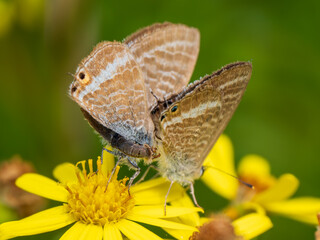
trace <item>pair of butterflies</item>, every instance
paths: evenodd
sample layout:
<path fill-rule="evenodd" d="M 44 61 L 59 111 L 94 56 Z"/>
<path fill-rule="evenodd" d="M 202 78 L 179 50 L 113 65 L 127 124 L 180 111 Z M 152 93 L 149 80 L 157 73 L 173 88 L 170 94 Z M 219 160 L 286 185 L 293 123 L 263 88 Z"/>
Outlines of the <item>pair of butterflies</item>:
<path fill-rule="evenodd" d="M 240 101 L 251 76 L 252 67 L 250 62 L 238 62 L 230 64 L 215 72 L 187 86 L 194 69 L 199 51 L 200 35 L 198 30 L 181 24 L 163 23 L 150 26 L 140 30 L 128 37 L 122 42 L 100 42 L 89 55 L 83 59 L 76 71 L 75 78 L 70 87 L 70 97 L 79 104 L 85 117 L 93 128 L 111 145 L 120 156 L 124 156 L 134 167 L 139 159 L 145 159 L 149 164 L 154 158 L 157 162 L 160 174 L 171 181 L 190 186 L 193 194 L 193 181 L 201 175 L 203 161 L 228 123 Z"/>

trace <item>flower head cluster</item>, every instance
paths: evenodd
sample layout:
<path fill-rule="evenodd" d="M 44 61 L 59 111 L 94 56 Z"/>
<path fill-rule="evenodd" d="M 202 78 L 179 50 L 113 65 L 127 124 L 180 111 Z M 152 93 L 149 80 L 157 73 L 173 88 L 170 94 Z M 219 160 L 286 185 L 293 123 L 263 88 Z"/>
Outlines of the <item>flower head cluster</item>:
<path fill-rule="evenodd" d="M 299 183 L 298 179 L 293 175 L 288 173 L 282 175 L 278 178 L 274 177 L 270 172 L 270 167 L 267 160 L 257 155 L 247 155 L 240 161 L 237 173 L 235 169 L 232 144 L 228 136 L 222 135 L 208 156 L 204 164 L 207 168 L 203 175 L 202 180 L 213 190 L 222 196 L 232 201 L 224 212 L 232 218 L 235 219 L 249 212 L 257 212 L 262 214 L 271 213 L 280 215 L 300 221 L 316 225 L 317 221 L 316 215 L 320 210 L 320 199 L 312 197 L 300 197 L 289 199 L 297 190 Z M 217 168 L 236 176 L 241 180 L 253 185 L 254 189 L 249 188 L 243 184 L 239 183 L 227 175 L 213 169 Z"/>
<path fill-rule="evenodd" d="M 168 197 L 169 206 L 164 216 L 163 204 L 170 183 L 161 177 L 131 186 L 129 194 L 127 185 L 128 177 L 118 180 L 119 166 L 115 169 L 114 174 L 110 178 L 110 173 L 114 166 L 114 158 L 106 152 L 103 165 L 98 157 L 97 164 L 97 170 L 94 169 L 92 160 L 82 161 L 75 165 L 64 163 L 55 168 L 54 175 L 58 182 L 34 173 L 28 173 L 19 178 L 16 182 L 17 186 L 27 191 L 46 198 L 61 202 L 61 205 L 38 213 L 18 221 L 4 223 L 0 225 L 0 240 L 8 239 L 18 236 L 32 235 L 55 230 L 68 225 L 72 225 L 63 235 L 60 239 L 91 239 L 95 240 L 108 239 L 146 239 L 162 239 L 140 223 L 159 227 L 175 238 L 196 240 L 203 239 L 244 239 L 251 239 L 256 237 L 272 227 L 272 223 L 268 216 L 269 213 L 275 213 L 301 221 L 317 225 L 316 215 L 320 210 L 320 199 L 309 197 L 303 197 L 290 199 L 297 189 L 299 184 L 298 180 L 293 174 L 285 174 L 277 178 L 270 174 L 270 167 L 267 161 L 258 155 L 248 155 L 242 159 L 236 173 L 233 161 L 233 151 L 230 139 L 223 134 L 205 161 L 206 170 L 201 178 L 211 189 L 230 200 L 230 204 L 220 213 L 212 214 L 209 218 L 201 217 L 198 213 L 200 209 L 195 207 L 183 188 L 179 184 L 174 184 Z M 254 189 L 249 188 L 243 184 L 239 183 L 222 172 L 226 172 L 238 177 L 240 180 L 254 185 Z M 315 235 L 319 239 L 319 230 Z"/>
<path fill-rule="evenodd" d="M 109 183 L 107 185 L 110 171 L 113 167 L 113 157 L 104 157 L 104 163 L 102 166 L 99 158 L 97 161 L 97 171 L 93 171 L 93 161 L 89 159 L 88 164 L 84 161 L 77 164 L 77 166 L 67 163 L 58 166 L 54 171 L 54 175 L 60 182 L 56 182 L 46 177 L 32 173 L 26 174 L 19 178 L 16 183 L 18 186 L 28 191 L 53 200 L 62 202 L 62 205 L 43 211 L 21 220 L 0 224 L 0 239 L 8 239 L 18 236 L 31 235 L 50 231 L 58 229 L 68 225 L 73 224 L 64 234 L 60 239 L 123 239 L 122 234 L 131 239 L 161 239 L 155 234 L 137 222 L 164 228 L 193 231 L 197 228 L 183 224 L 171 221 L 165 219 L 199 211 L 199 208 L 173 207 L 167 207 L 167 216 L 163 216 L 163 202 L 165 194 L 169 186 L 167 182 L 163 179 L 156 179 L 132 186 L 130 190 L 130 196 L 126 184 L 127 178 L 117 180 L 117 176 L 119 171 L 119 166 L 116 170 Z M 180 188 L 174 187 L 174 194 L 170 194 L 169 202 L 185 193 Z M 77 167 L 79 165 L 83 166 L 81 170 Z M 86 165 L 89 167 L 89 171 L 86 170 Z"/>
<path fill-rule="evenodd" d="M 269 218 L 265 215 L 258 213 L 251 213 L 232 221 L 227 215 L 223 214 L 213 214 L 208 218 L 204 217 L 200 217 L 198 213 L 194 212 L 189 214 L 179 216 L 170 220 L 180 223 L 188 224 L 188 225 L 197 227 L 198 231 L 194 232 L 186 230 L 182 231 L 177 229 L 164 228 L 164 230 L 177 239 L 189 239 L 193 240 L 208 239 L 251 239 L 256 237 L 260 235 L 268 230 L 273 226 Z M 170 205 L 177 207 L 181 206 L 188 207 L 192 207 L 193 203 L 189 196 L 185 194 L 180 198 L 172 201 Z"/>

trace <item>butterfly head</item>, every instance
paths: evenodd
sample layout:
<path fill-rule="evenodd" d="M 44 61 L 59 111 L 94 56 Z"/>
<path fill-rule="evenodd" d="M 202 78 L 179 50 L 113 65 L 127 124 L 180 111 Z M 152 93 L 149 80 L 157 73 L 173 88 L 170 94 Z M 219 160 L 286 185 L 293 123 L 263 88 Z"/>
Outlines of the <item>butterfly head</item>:
<path fill-rule="evenodd" d="M 151 115 L 152 119 L 155 124 L 155 136 L 157 136 L 160 140 L 161 138 L 160 133 L 162 128 L 165 126 L 165 123 L 174 117 L 180 112 L 180 108 L 179 104 L 180 103 L 175 101 L 175 97 L 170 98 L 162 101 L 158 101 L 158 103 L 151 111 Z"/>

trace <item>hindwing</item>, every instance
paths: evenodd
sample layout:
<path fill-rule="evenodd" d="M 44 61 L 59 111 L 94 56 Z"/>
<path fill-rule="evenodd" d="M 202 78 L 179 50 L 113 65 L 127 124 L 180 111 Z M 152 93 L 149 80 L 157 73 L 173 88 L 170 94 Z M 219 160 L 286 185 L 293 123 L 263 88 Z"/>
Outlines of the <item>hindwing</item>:
<path fill-rule="evenodd" d="M 169 94 L 178 93 L 189 83 L 198 56 L 200 40 L 200 34 L 197 29 L 180 24 L 174 24 L 166 22 L 162 24 L 158 23 L 142 29 L 125 39 L 124 43 L 126 43 L 142 70 L 146 87 L 148 106 L 151 107 L 156 101 L 151 91 L 159 98 L 162 99 Z"/>

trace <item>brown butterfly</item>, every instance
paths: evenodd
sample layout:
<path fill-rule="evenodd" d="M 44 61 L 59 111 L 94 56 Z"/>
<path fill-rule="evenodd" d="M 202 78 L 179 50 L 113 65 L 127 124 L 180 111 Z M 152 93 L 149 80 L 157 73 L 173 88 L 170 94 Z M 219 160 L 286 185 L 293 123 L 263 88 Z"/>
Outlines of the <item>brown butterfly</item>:
<path fill-rule="evenodd" d="M 203 78 L 189 85 L 178 94 L 174 94 L 164 100 L 157 103 L 151 111 L 152 117 L 155 127 L 155 135 L 158 149 L 162 155 L 158 161 L 160 174 L 171 181 L 171 187 L 174 182 L 178 182 L 183 185 L 189 185 L 191 190 L 194 202 L 198 205 L 194 194 L 193 181 L 202 175 L 202 165 L 206 157 L 231 118 L 241 99 L 251 75 L 252 69 L 251 63 L 247 62 L 237 62 L 226 66 L 210 75 Z"/>
<path fill-rule="evenodd" d="M 200 177 L 202 164 L 206 156 L 229 121 L 240 101 L 251 75 L 252 68 L 250 62 L 239 62 L 225 66 L 220 70 L 208 76 L 185 87 L 190 79 L 198 56 L 200 35 L 198 30 L 181 24 L 163 23 L 150 26 L 143 29 L 126 38 L 123 43 L 117 42 L 103 42 L 97 45 L 91 53 L 80 64 L 75 75 L 75 79 L 70 87 L 70 97 L 79 104 L 84 115 L 94 129 L 115 149 L 114 153 L 122 159 L 127 159 L 130 164 L 138 170 L 131 179 L 129 185 L 139 173 L 137 162 L 141 159 L 145 159 L 149 163 L 160 154 L 158 161 L 160 173 L 171 181 L 171 185 L 176 181 L 184 185 L 190 185 L 193 197 L 193 180 Z"/>
<path fill-rule="evenodd" d="M 151 160 L 153 156 L 154 138 L 154 125 L 151 118 L 150 107 L 157 102 L 151 93 L 151 91 L 161 99 L 169 93 L 180 92 L 187 84 L 192 74 L 199 50 L 199 33 L 197 29 L 188 27 L 180 24 L 163 23 L 144 28 L 125 39 L 123 43 L 117 42 L 103 42 L 97 45 L 94 49 L 79 65 L 75 75 L 75 79 L 70 87 L 70 95 L 80 106 L 84 115 L 94 129 L 115 149 L 115 153 L 123 158 L 127 158 L 137 169 L 136 162 L 140 159 Z"/>

